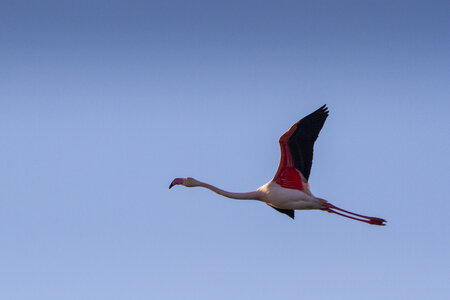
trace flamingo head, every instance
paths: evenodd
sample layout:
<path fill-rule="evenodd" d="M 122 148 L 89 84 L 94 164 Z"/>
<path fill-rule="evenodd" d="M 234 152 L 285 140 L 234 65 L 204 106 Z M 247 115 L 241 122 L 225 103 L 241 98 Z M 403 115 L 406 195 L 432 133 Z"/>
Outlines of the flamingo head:
<path fill-rule="evenodd" d="M 175 178 L 171 183 L 169 187 L 170 190 L 173 186 L 178 185 L 183 185 L 183 184 L 185 180 L 185 178 Z"/>
<path fill-rule="evenodd" d="M 175 178 L 171 183 L 169 187 L 169 189 L 176 185 L 182 185 L 188 187 L 190 187 L 197 186 L 199 182 L 197 181 L 193 178 L 189 177 L 184 177 L 186 178 Z"/>

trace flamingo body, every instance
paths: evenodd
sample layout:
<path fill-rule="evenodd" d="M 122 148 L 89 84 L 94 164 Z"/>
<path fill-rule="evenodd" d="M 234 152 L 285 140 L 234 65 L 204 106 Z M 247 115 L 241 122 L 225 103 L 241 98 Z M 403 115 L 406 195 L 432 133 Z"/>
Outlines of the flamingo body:
<path fill-rule="evenodd" d="M 323 202 L 308 194 L 300 190 L 296 189 L 286 188 L 277 183 L 273 181 L 271 181 L 256 190 L 262 192 L 261 200 L 270 206 L 281 209 L 290 210 L 320 209 L 325 207 Z"/>

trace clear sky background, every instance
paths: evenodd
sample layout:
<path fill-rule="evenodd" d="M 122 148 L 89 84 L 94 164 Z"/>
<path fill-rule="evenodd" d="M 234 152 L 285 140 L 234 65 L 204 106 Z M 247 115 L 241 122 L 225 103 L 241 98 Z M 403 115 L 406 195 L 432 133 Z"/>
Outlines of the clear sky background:
<path fill-rule="evenodd" d="M 0 8 L 0 299 L 450 299 L 450 186 L 449 182 L 450 122 L 450 6 L 447 1 L 3 1 Z M 296 121 L 326 103 L 331 113 L 317 141 L 310 182 L 313 193 L 343 208 L 389 220 L 386 227 L 372 226 L 320 211 L 299 211 L 294 221 L 259 202 L 225 199 L 205 189 L 167 188 L 173 177 L 191 176 L 231 191 L 248 192 L 272 179 L 279 162 L 278 138 Z"/>

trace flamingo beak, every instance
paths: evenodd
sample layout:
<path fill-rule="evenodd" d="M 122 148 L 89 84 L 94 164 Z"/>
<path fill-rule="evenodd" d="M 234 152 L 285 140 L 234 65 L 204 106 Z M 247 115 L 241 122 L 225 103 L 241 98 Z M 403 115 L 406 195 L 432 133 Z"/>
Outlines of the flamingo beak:
<path fill-rule="evenodd" d="M 169 187 L 170 190 L 173 186 L 183 184 L 184 182 L 184 178 L 175 178 L 171 183 Z"/>

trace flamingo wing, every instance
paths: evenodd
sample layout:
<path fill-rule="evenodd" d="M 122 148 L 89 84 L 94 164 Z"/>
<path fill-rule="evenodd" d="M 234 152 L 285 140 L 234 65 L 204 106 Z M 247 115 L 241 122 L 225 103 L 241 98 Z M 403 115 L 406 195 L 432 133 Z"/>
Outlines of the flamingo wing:
<path fill-rule="evenodd" d="M 293 164 L 298 171 L 300 171 L 304 178 L 308 181 L 312 164 L 314 143 L 318 137 L 319 133 L 323 126 L 328 115 L 328 108 L 324 105 L 307 116 L 303 118 L 293 126 L 291 128 L 288 132 L 292 130 L 292 131 L 288 139 L 288 148 L 292 157 Z"/>
<path fill-rule="evenodd" d="M 272 180 L 284 188 L 304 190 L 304 186 L 308 181 L 312 164 L 314 142 L 315 142 L 328 116 L 328 108 L 324 104 L 323 106 L 294 124 L 290 129 L 281 136 L 279 140 L 281 153 L 280 162 L 276 174 Z M 294 218 L 294 210 L 279 209 L 272 207 L 280 212 Z"/>
<path fill-rule="evenodd" d="M 285 214 L 291 218 L 293 219 L 295 218 L 295 214 L 294 210 L 290 209 L 282 209 L 271 206 L 273 208 L 281 213 Z"/>

